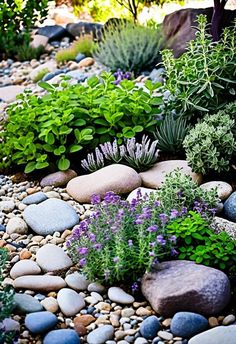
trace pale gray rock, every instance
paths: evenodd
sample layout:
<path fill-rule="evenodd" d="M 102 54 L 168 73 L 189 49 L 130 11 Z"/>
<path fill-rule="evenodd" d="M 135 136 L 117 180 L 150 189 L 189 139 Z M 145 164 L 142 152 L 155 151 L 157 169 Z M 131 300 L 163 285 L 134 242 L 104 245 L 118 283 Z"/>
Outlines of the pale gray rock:
<path fill-rule="evenodd" d="M 34 204 L 38 204 L 48 199 L 48 198 L 45 193 L 44 193 L 40 191 L 38 192 L 37 192 L 24 198 L 22 201 L 23 204 L 27 205 Z"/>
<path fill-rule="evenodd" d="M 13 285 L 15 289 L 27 289 L 37 291 L 47 292 L 51 291 L 55 291 L 65 287 L 66 283 L 62 278 L 58 276 L 44 275 L 27 275 L 16 278 L 15 281 L 14 279 Z"/>
<path fill-rule="evenodd" d="M 37 252 L 36 257 L 36 261 L 43 271 L 48 272 L 58 271 L 60 270 L 67 269 L 73 265 L 72 261 L 69 256 L 65 253 L 63 249 L 53 244 L 46 244 L 46 245 L 40 248 Z"/>
<path fill-rule="evenodd" d="M 35 261 L 31 260 L 24 259 L 19 261 L 15 264 L 14 265 L 10 271 L 10 274 L 11 278 L 15 279 L 18 277 L 26 275 L 37 275 L 41 273 L 41 270 L 37 263 Z"/>
<path fill-rule="evenodd" d="M 108 296 L 111 301 L 116 302 L 122 304 L 130 304 L 134 302 L 134 300 L 133 296 L 126 293 L 125 291 L 118 287 L 110 287 L 108 290 Z"/>
<path fill-rule="evenodd" d="M 15 310 L 19 312 L 19 313 L 23 313 L 23 314 L 36 312 L 43 311 L 43 307 L 37 299 L 30 295 L 25 294 L 15 293 L 14 298 Z"/>
<path fill-rule="evenodd" d="M 76 177 L 77 175 L 77 173 L 73 170 L 70 169 L 66 171 L 60 171 L 50 174 L 46 176 L 41 180 L 40 184 L 42 187 L 49 186 L 56 186 L 54 187 L 62 186 L 66 185 L 71 179 Z"/>
<path fill-rule="evenodd" d="M 85 276 L 77 272 L 70 274 L 66 276 L 65 280 L 68 286 L 73 289 L 77 291 L 82 291 L 86 290 L 90 282 L 89 282 Z"/>
<path fill-rule="evenodd" d="M 191 338 L 188 343 L 191 344 L 235 344 L 236 342 L 236 327 L 235 325 L 231 325 L 229 326 L 219 326 L 209 330 L 201 333 Z"/>
<path fill-rule="evenodd" d="M 13 233 L 22 234 L 27 234 L 28 230 L 28 227 L 26 223 L 23 219 L 16 216 L 11 218 L 10 218 L 7 224 L 6 228 L 6 232 L 10 235 Z"/>
<path fill-rule="evenodd" d="M 22 94 L 25 88 L 24 86 L 12 85 L 11 86 L 7 86 L 3 87 L 0 88 L 0 99 L 5 102 L 8 103 L 14 102 L 16 99 L 17 95 Z"/>
<path fill-rule="evenodd" d="M 67 288 L 63 288 L 58 292 L 57 299 L 60 308 L 63 314 L 67 316 L 73 316 L 78 313 L 81 309 L 85 307 L 85 302 L 82 296 L 81 297 L 78 293 L 71 289 Z"/>
<path fill-rule="evenodd" d="M 232 192 L 233 190 L 231 185 L 225 182 L 221 181 L 212 181 L 203 184 L 199 187 L 206 191 L 209 191 L 216 188 L 218 196 L 222 201 L 228 198 Z"/>
<path fill-rule="evenodd" d="M 138 188 L 134 190 L 128 195 L 127 200 L 127 201 L 131 202 L 133 199 L 137 199 L 138 195 L 139 194 L 141 193 L 142 198 L 146 197 L 149 198 L 150 194 L 156 193 L 154 192 L 157 190 L 148 188 L 141 187 L 139 188 Z"/>
<path fill-rule="evenodd" d="M 87 338 L 88 344 L 103 344 L 110 339 L 112 339 L 114 334 L 114 329 L 112 325 L 104 325 L 94 330 L 88 334 Z"/>

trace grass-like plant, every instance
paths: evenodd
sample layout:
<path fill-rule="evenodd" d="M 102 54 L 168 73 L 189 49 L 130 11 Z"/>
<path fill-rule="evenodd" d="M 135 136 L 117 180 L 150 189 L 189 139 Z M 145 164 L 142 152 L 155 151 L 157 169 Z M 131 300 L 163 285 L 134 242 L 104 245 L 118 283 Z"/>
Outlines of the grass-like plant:
<path fill-rule="evenodd" d="M 160 50 L 162 45 L 161 32 L 151 28 L 145 27 L 128 22 L 117 26 L 111 27 L 106 31 L 105 31 L 103 40 L 98 45 L 94 53 L 95 59 L 115 72 L 119 68 L 124 71 L 131 71 L 136 75 L 143 71 L 152 69 L 160 60 Z"/>
<path fill-rule="evenodd" d="M 28 42 L 22 45 L 18 46 L 17 51 L 17 57 L 19 61 L 29 61 L 33 59 L 39 59 L 39 58 L 44 52 L 44 47 L 42 46 L 40 46 L 36 48 L 30 46 Z"/>
<path fill-rule="evenodd" d="M 80 53 L 85 55 L 87 57 L 92 56 L 92 52 L 94 48 L 95 44 L 92 38 L 93 37 L 89 35 L 85 35 L 83 36 L 82 36 L 72 43 L 72 45 L 68 48 L 58 51 L 55 57 L 57 62 L 59 63 L 68 61 L 73 60 L 75 60 L 76 56 Z"/>
<path fill-rule="evenodd" d="M 40 70 L 34 78 L 33 80 L 35 84 L 36 83 L 39 81 L 41 81 L 46 74 L 49 73 L 49 69 L 47 68 L 43 68 L 45 69 Z"/>

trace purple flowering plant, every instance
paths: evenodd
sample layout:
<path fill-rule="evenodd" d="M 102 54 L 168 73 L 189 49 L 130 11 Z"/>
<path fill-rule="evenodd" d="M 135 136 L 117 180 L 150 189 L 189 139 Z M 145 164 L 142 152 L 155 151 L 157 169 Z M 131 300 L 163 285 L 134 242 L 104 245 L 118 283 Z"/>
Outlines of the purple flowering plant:
<path fill-rule="evenodd" d="M 166 232 L 166 223 L 172 220 L 174 214 L 175 218 L 183 214 L 174 210 L 168 214 L 163 215 L 160 208 L 160 204 L 153 199 L 142 198 L 141 192 L 138 192 L 137 197 L 130 202 L 120 199 L 122 198 L 112 192 L 108 192 L 102 201 L 98 195 L 93 196 L 92 201 L 94 208 L 93 213 L 74 228 L 72 236 L 67 240 L 67 247 L 73 260 L 78 263 L 84 274 L 91 280 L 98 280 L 103 283 L 109 284 L 127 281 L 131 283 L 135 282 L 146 270 L 150 270 L 153 261 L 156 257 L 159 260 L 168 258 L 176 254 L 176 240 L 175 236 Z"/>
<path fill-rule="evenodd" d="M 132 76 L 132 73 L 128 71 L 125 72 L 123 71 L 119 68 L 120 69 L 116 69 L 118 70 L 113 74 L 116 80 L 113 82 L 117 85 L 119 85 L 121 81 L 127 79 L 125 80 L 130 80 Z"/>

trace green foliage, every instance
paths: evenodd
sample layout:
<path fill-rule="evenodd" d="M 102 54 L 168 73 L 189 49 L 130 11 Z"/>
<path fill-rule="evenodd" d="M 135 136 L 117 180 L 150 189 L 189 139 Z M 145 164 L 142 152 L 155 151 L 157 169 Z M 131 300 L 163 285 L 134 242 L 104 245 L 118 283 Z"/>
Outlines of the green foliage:
<path fill-rule="evenodd" d="M 187 217 L 175 219 L 172 223 L 168 224 L 167 228 L 170 234 L 174 234 L 177 238 L 177 243 L 180 254 L 178 258 L 183 259 L 192 260 L 199 263 L 224 270 L 228 270 L 236 265 L 236 240 L 231 239 L 227 233 L 223 232 L 216 234 L 209 228 L 209 225 L 205 219 L 198 213 L 190 211 Z"/>
<path fill-rule="evenodd" d="M 162 41 L 160 31 L 150 28 L 137 25 L 128 22 L 118 26 L 114 26 L 105 32 L 103 41 L 99 43 L 97 48 L 94 53 L 94 56 L 99 62 L 108 67 L 113 71 L 120 69 L 124 71 L 130 71 L 137 75 L 142 71 L 153 68 L 160 58 L 160 52 Z"/>
<path fill-rule="evenodd" d="M 48 167 L 50 163 L 56 163 L 60 171 L 69 168 L 72 155 L 84 148 L 89 145 L 90 149 L 96 147 L 99 142 L 102 143 L 117 138 L 120 144 L 124 138 L 135 136 L 137 132 L 152 132 L 157 123 L 154 116 L 160 111 L 159 106 L 162 102 L 162 97 L 153 95 L 159 84 L 153 85 L 151 81 L 146 82 L 147 91 L 138 88 L 133 81 L 123 80 L 117 87 L 114 83 L 115 79 L 111 74 L 105 73 L 100 77 L 91 77 L 86 84 L 69 85 L 63 80 L 58 88 L 45 82 L 40 82 L 39 85 L 47 90 L 47 94 L 41 97 L 27 93 L 20 95 L 18 103 L 10 105 L 7 111 L 8 119 L 0 136 L 2 140 L 0 152 L 0 169 L 16 164 L 25 166 L 25 172 L 29 173 L 37 169 L 42 169 Z"/>
<path fill-rule="evenodd" d="M 224 111 L 221 111 L 214 115 L 208 115 L 204 117 L 203 121 L 195 125 L 195 126 L 186 137 L 183 144 L 186 152 L 187 160 L 193 171 L 205 174 L 211 171 L 221 172 L 229 170 L 231 161 L 233 156 L 236 152 L 236 137 L 233 133 L 233 128 L 235 128 L 235 121 L 231 119 L 229 115 L 224 113 Z"/>
<path fill-rule="evenodd" d="M 13 299 L 14 295 L 14 289 L 9 286 L 5 287 L 3 285 L 3 273 L 8 259 L 8 255 L 7 251 L 3 248 L 0 248 L 0 342 L 5 344 L 11 344 L 13 341 L 14 336 L 15 338 L 15 333 L 13 332 L 6 332 L 5 333 L 4 328 L 5 327 L 1 328 L 1 323 L 5 318 L 9 318 L 11 315 L 12 311 L 14 307 Z"/>
<path fill-rule="evenodd" d="M 36 83 L 41 80 L 42 80 L 44 76 L 48 73 L 49 73 L 49 69 L 47 68 L 43 68 L 45 69 L 40 70 L 34 78 L 33 81 Z"/>
<path fill-rule="evenodd" d="M 43 46 L 39 46 L 38 48 L 31 47 L 27 42 L 17 48 L 17 59 L 20 61 L 29 61 L 33 59 L 39 59 L 39 58 L 44 52 L 44 48 Z"/>
<path fill-rule="evenodd" d="M 48 0 L 36 1 L 38 0 L 28 0 L 24 1 L 20 0 L 5 0 L 0 2 L 0 55 L 15 56 L 18 51 L 18 47 L 29 44 L 30 40 L 30 30 L 34 25 L 36 21 L 42 19 L 46 16 L 47 12 L 47 8 Z"/>
<path fill-rule="evenodd" d="M 193 181 L 191 177 L 182 173 L 181 174 L 181 170 L 177 169 L 167 175 L 165 181 L 157 191 L 157 197 L 161 202 L 161 206 L 163 207 L 163 211 L 168 212 L 174 208 L 180 211 L 184 207 L 191 210 L 195 208 L 197 202 L 201 204 L 197 204 L 200 212 L 203 211 L 208 215 L 211 213 L 210 209 L 214 208 L 218 201 L 217 190 L 213 189 L 209 191 L 206 191 L 198 187 L 197 183 Z"/>
<path fill-rule="evenodd" d="M 160 151 L 156 148 L 157 144 L 157 140 L 152 142 L 148 137 L 144 135 L 141 143 L 136 142 L 136 138 L 134 137 L 130 139 L 125 140 L 125 144 L 119 145 L 117 144 L 117 140 L 114 140 L 113 143 L 109 142 L 100 145 L 95 149 L 95 153 L 88 154 L 87 159 L 81 160 L 81 166 L 88 171 L 93 172 L 103 167 L 109 163 L 122 163 L 132 167 L 139 172 L 144 171 L 152 167 L 157 160 Z"/>
<path fill-rule="evenodd" d="M 73 234 L 68 240 L 67 245 L 70 254 L 75 262 L 78 262 L 84 274 L 91 280 L 100 280 L 102 283 L 111 284 L 123 282 L 127 283 L 136 281 L 146 270 L 150 270 L 154 258 L 163 259 L 170 256 L 172 247 L 174 246 L 174 237 L 166 235 L 165 227 L 161 221 L 159 208 L 155 204 L 155 200 L 149 201 L 144 201 L 140 198 L 136 199 L 135 205 L 123 200 L 118 196 L 111 192 L 105 195 L 104 201 L 100 202 L 99 197 L 93 196 L 94 210 L 94 214 L 90 218 L 83 221 L 73 230 Z"/>
<path fill-rule="evenodd" d="M 196 39 L 189 42 L 187 50 L 181 57 L 175 59 L 171 51 L 167 50 L 162 52 L 162 56 L 167 78 L 165 86 L 172 94 L 177 97 L 173 105 L 178 113 L 183 113 L 191 117 L 192 115 L 202 116 L 209 112 L 215 112 L 221 108 L 231 100 L 236 94 L 235 82 L 236 76 L 235 64 L 236 60 L 235 48 L 236 42 L 236 21 L 233 28 L 226 28 L 220 41 L 216 43 L 212 41 L 211 36 L 206 33 L 206 18 L 202 14 L 198 18 L 199 27 L 196 35 Z"/>
<path fill-rule="evenodd" d="M 174 116 L 170 114 L 171 115 L 167 115 L 161 123 L 155 135 L 155 137 L 158 141 L 158 145 L 157 145 L 160 150 L 165 152 L 178 153 L 183 151 L 183 142 L 188 131 L 189 127 L 186 120 L 182 117 L 175 118 Z"/>
<path fill-rule="evenodd" d="M 87 35 L 80 37 L 78 40 L 74 41 L 70 47 L 66 49 L 63 49 L 58 52 L 57 53 L 55 57 L 58 63 L 67 61 L 74 60 L 79 53 L 83 54 L 88 57 L 93 55 L 92 54 L 93 49 L 94 51 L 95 44 L 93 41 L 92 37 L 88 35 Z"/>

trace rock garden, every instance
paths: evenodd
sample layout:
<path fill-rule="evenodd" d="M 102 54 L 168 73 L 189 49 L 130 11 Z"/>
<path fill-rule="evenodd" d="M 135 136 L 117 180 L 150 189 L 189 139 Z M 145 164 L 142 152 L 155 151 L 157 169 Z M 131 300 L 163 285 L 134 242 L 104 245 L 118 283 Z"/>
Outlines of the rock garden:
<path fill-rule="evenodd" d="M 109 8 L 101 0 L 81 3 L 76 0 L 64 2 L 6 0 L 0 3 L 0 305 L 0 344 L 236 344 L 236 86 L 236 33 L 235 8 L 227 9 L 225 0 L 212 1 L 212 8 L 196 9 L 186 8 L 167 15 L 161 24 L 151 20 L 141 25 L 139 16 L 145 5 L 143 1 L 109 1 Z M 77 16 L 86 10 L 98 21 L 85 21 Z M 167 1 L 153 1 L 152 4 L 161 5 Z M 118 18 L 108 18 L 112 12 Z M 74 13 L 67 10 L 72 5 Z"/>

